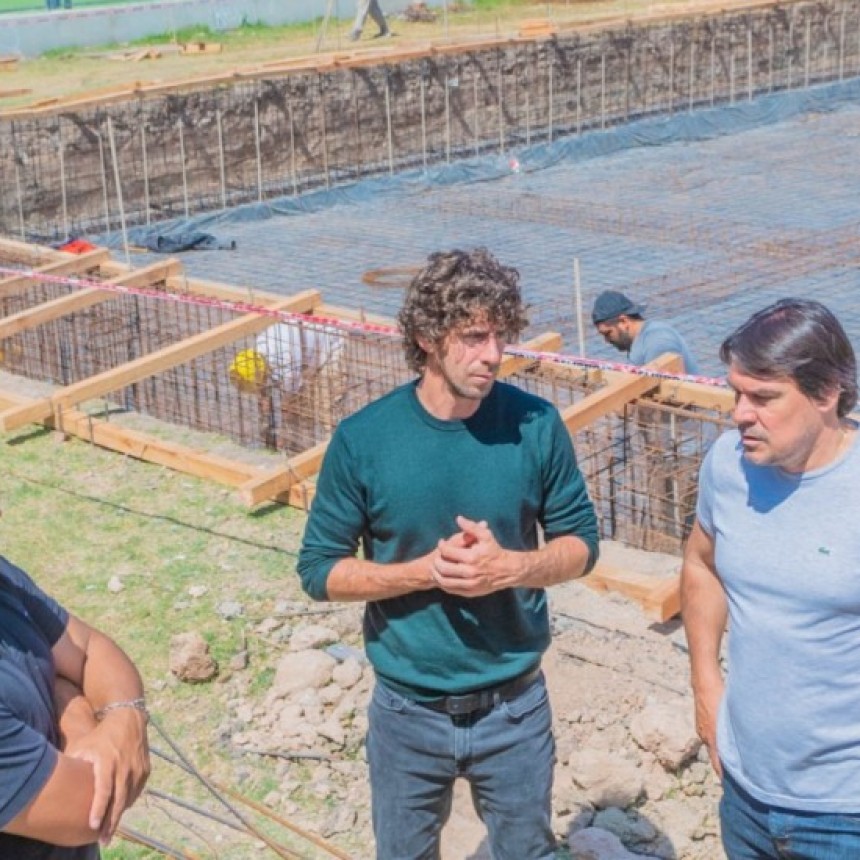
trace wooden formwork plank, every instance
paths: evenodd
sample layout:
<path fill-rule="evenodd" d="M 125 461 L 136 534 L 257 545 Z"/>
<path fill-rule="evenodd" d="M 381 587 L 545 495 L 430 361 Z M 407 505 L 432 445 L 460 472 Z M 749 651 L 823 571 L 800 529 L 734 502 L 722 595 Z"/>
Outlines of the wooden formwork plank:
<path fill-rule="evenodd" d="M 664 622 L 680 614 L 681 610 L 681 596 L 680 573 L 661 582 L 642 602 L 643 610 L 648 618 L 660 622 Z"/>
<path fill-rule="evenodd" d="M 0 251 L 15 256 L 23 256 L 30 258 L 37 255 L 41 252 L 48 252 L 54 254 L 59 253 L 54 249 L 43 246 L 35 245 L 28 242 L 13 239 L 6 237 L 0 237 Z"/>
<path fill-rule="evenodd" d="M 239 488 L 240 497 L 245 504 L 251 507 L 290 491 L 292 486 L 316 474 L 320 469 L 325 452 L 328 446 L 328 441 L 324 441 L 294 457 L 289 458 L 286 465 L 258 478 L 251 479 Z"/>
<path fill-rule="evenodd" d="M 51 397 L 22 406 L 0 412 L 0 430 L 10 431 L 26 424 L 46 420 L 56 409 L 68 409 L 88 399 L 99 397 L 191 360 L 235 341 L 244 336 L 257 334 L 276 322 L 272 317 L 248 314 L 112 369 L 80 381 L 57 391 Z M 312 309 L 319 300 L 319 292 L 305 291 L 280 302 L 276 309 L 294 312 L 306 312 Z"/>
<path fill-rule="evenodd" d="M 102 302 L 117 298 L 121 294 L 94 287 L 78 290 L 68 295 L 43 303 L 0 319 L 0 340 L 65 316 Z M 133 287 L 148 286 L 163 281 L 181 265 L 178 261 L 168 260 L 131 272 L 121 277 L 113 279 L 107 283 Z"/>
<path fill-rule="evenodd" d="M 659 387 L 660 380 L 654 377 L 627 374 L 562 411 L 561 415 L 570 433 L 576 433 L 605 415 L 617 411 L 644 394 Z M 682 364 L 681 357 L 673 354 L 666 354 L 649 363 L 652 368 L 668 372 L 679 372 Z"/>
<path fill-rule="evenodd" d="M 702 383 L 667 380 L 661 380 L 658 392 L 658 396 L 660 400 L 692 405 L 707 409 L 717 410 L 727 414 L 734 409 L 734 393 L 731 389 Z"/>
<path fill-rule="evenodd" d="M 98 267 L 109 259 L 110 255 L 109 249 L 99 248 L 79 255 L 72 255 L 61 252 L 55 252 L 62 255 L 62 259 L 55 259 L 48 263 L 41 265 L 34 270 L 34 274 L 62 276 L 82 273 Z M 0 297 L 4 297 L 18 293 L 30 288 L 39 282 L 38 278 L 27 275 L 13 275 L 0 280 Z"/>
<path fill-rule="evenodd" d="M 106 301 L 116 298 L 117 294 L 93 288 L 86 288 L 73 293 L 38 305 L 15 314 L 10 315 L 0 320 L 0 340 L 7 338 L 26 330 L 34 328 L 67 315 Z"/>
<path fill-rule="evenodd" d="M 537 336 L 526 343 L 517 346 L 536 352 L 558 352 L 562 345 L 562 336 L 558 333 L 548 332 Z M 511 376 L 538 363 L 538 359 L 523 356 L 507 355 L 502 360 L 499 373 L 500 377 Z"/>
<path fill-rule="evenodd" d="M 621 570 L 599 563 L 590 573 L 581 579 L 582 583 L 598 591 L 611 591 L 620 593 L 639 604 L 648 618 L 662 623 L 680 613 L 680 575 L 676 574 L 666 577 L 656 577 L 632 571 Z"/>
<path fill-rule="evenodd" d="M 251 507 L 290 491 L 294 484 L 317 473 L 321 465 L 328 442 L 325 441 L 289 460 L 286 465 L 272 472 L 261 479 L 253 479 L 240 488 L 240 496 L 245 504 Z M 526 342 L 522 347 L 539 351 L 551 351 L 561 347 L 561 335 L 554 333 L 545 333 Z M 500 367 L 499 376 L 503 377 L 511 375 L 534 363 L 534 359 L 528 359 L 515 356 L 504 356 Z"/>
<path fill-rule="evenodd" d="M 51 416 L 43 421 L 49 428 L 61 423 L 61 432 L 118 453 L 231 487 L 237 487 L 265 474 L 263 469 L 182 445 L 149 436 L 144 433 L 126 428 L 73 409 L 64 411 L 58 416 Z M 308 508 L 313 495 L 313 486 L 300 482 L 290 487 L 289 491 L 275 496 L 278 501 L 300 508 Z M 25 406 L 32 401 L 15 393 L 0 390 L 0 409 Z"/>

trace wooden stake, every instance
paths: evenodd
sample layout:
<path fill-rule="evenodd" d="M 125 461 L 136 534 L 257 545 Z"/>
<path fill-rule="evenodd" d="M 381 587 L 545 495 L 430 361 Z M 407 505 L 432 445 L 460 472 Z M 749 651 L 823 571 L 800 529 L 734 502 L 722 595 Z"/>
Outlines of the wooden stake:
<path fill-rule="evenodd" d="M 225 157 L 223 139 L 222 113 L 220 107 L 216 111 L 216 123 L 219 153 L 219 169 L 221 192 L 222 209 L 227 209 L 226 182 L 226 178 Z"/>
<path fill-rule="evenodd" d="M 573 264 L 574 278 L 574 285 L 575 307 L 579 352 L 580 356 L 586 357 L 585 334 L 583 316 L 580 269 L 580 259 L 576 257 Z"/>
<path fill-rule="evenodd" d="M 150 225 L 150 189 L 148 169 L 148 157 L 145 133 L 145 124 L 141 124 L 140 130 L 141 140 L 142 159 L 144 188 L 144 203 L 146 224 Z"/>
<path fill-rule="evenodd" d="M 186 160 L 184 140 L 183 124 L 180 118 L 177 123 L 179 137 L 180 155 L 183 195 L 185 217 L 189 218 L 189 208 L 188 189 L 186 169 Z"/>
<path fill-rule="evenodd" d="M 385 97 L 386 111 L 387 133 L 388 159 L 389 163 L 389 174 L 393 175 L 394 169 L 393 134 L 391 110 L 390 84 L 388 71 L 386 68 L 385 73 Z"/>
<path fill-rule="evenodd" d="M 61 191 L 61 197 L 62 215 L 64 235 L 67 240 L 69 237 L 69 230 L 67 200 L 67 193 L 65 169 L 64 146 L 62 131 L 62 119 L 58 120 L 58 145 L 59 167 Z"/>
<path fill-rule="evenodd" d="M 102 134 L 96 132 L 99 148 L 99 155 L 101 168 L 102 190 L 103 202 L 105 218 L 106 232 L 111 232 L 107 184 L 107 173 L 106 166 Z"/>
<path fill-rule="evenodd" d="M 112 118 L 108 116 L 107 121 L 109 140 L 113 164 L 114 177 L 120 220 L 126 263 L 130 266 L 130 254 L 123 198 L 115 139 L 112 122 Z"/>
<path fill-rule="evenodd" d="M 257 169 L 258 202 L 262 202 L 263 198 L 263 173 L 261 147 L 261 138 L 259 116 L 259 99 L 254 99 L 254 123 L 255 145 Z"/>

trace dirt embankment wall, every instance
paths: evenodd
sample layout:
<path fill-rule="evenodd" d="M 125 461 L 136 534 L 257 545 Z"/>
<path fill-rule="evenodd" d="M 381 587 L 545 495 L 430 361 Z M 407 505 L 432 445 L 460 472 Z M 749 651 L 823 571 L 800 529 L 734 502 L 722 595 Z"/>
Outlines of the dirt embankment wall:
<path fill-rule="evenodd" d="M 697 18 L 562 32 L 543 40 L 515 40 L 414 51 L 399 57 L 335 59 L 313 68 L 275 70 L 157 94 L 143 93 L 124 99 L 0 117 L 0 232 L 40 240 L 118 228 L 122 211 L 128 226 L 217 209 L 464 156 L 486 153 L 623 122 L 637 117 L 747 99 L 759 93 L 798 88 L 860 74 L 860 4 L 846 0 L 782 4 Z"/>

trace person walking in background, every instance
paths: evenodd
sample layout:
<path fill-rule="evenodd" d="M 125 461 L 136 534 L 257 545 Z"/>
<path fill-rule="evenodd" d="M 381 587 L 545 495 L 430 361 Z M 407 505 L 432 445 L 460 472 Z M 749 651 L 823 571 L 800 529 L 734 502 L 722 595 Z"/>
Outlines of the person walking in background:
<path fill-rule="evenodd" d="M 815 301 L 784 299 L 755 314 L 723 342 L 720 350 L 735 397 L 733 416 L 736 428 L 717 439 L 702 466 L 696 521 L 682 566 L 682 608 L 689 649 L 697 729 L 724 784 L 720 810 L 723 845 L 730 860 L 853 860 L 860 855 L 860 554 L 856 512 L 860 509 L 860 453 L 856 422 L 849 417 L 858 397 L 855 353 L 840 323 L 827 308 Z M 727 674 L 722 671 L 720 651 L 728 618 Z"/>
<path fill-rule="evenodd" d="M 593 305 L 592 318 L 598 333 L 609 343 L 621 351 L 628 353 L 630 363 L 639 366 L 647 364 L 666 352 L 680 355 L 684 364 L 682 373 L 699 374 L 698 364 L 682 336 L 669 323 L 644 319 L 645 305 L 633 302 L 621 292 L 608 290 L 600 294 Z"/>
<path fill-rule="evenodd" d="M 379 860 L 438 858 L 441 829 L 450 812 L 455 778 L 468 779 L 495 860 L 548 860 L 555 856 L 550 803 L 555 752 L 549 702 L 540 663 L 551 638 L 545 587 L 582 575 L 595 563 L 598 551 L 597 520 L 566 428 L 553 404 L 496 379 L 506 345 L 526 327 L 518 273 L 482 249 L 433 254 L 409 286 L 399 317 L 408 363 L 419 379 L 398 388 L 339 423 L 326 452 L 297 565 L 305 591 L 317 600 L 365 601 L 364 643 L 377 680 L 370 707 L 367 750 L 372 796 L 372 816 Z"/>
<path fill-rule="evenodd" d="M 25 572 L 0 556 L 0 798 L 0 857 L 12 860 L 98 860 L 98 841 L 107 842 L 114 833 L 122 813 L 137 799 L 150 773 L 146 731 L 147 715 L 140 676 L 131 661 L 112 640 L 70 614 L 37 587 Z"/>
<path fill-rule="evenodd" d="M 357 11 L 353 26 L 350 34 L 350 38 L 353 42 L 359 40 L 368 15 L 370 15 L 379 28 L 379 32 L 376 38 L 385 38 L 390 36 L 391 32 L 386 21 L 384 14 L 378 0 L 357 0 Z"/>

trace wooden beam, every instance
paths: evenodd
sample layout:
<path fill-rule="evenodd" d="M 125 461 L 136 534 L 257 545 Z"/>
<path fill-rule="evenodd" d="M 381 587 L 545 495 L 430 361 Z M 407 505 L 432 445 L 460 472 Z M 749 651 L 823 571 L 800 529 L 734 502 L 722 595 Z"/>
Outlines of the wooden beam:
<path fill-rule="evenodd" d="M 34 270 L 35 274 L 62 276 L 78 274 L 97 268 L 108 260 L 110 256 L 110 250 L 103 248 L 98 249 L 78 255 L 63 254 L 64 259 L 59 259 L 40 266 Z M 22 274 L 3 278 L 0 282 L 0 297 L 4 297 L 22 292 L 41 282 L 36 278 Z"/>
<path fill-rule="evenodd" d="M 642 603 L 643 610 L 647 617 L 656 621 L 665 622 L 681 613 L 681 597 L 680 576 L 679 574 L 663 580 Z"/>
<path fill-rule="evenodd" d="M 121 294 L 98 288 L 83 288 L 66 295 L 0 319 L 0 340 L 65 316 L 102 302 L 117 298 Z M 107 283 L 128 286 L 148 286 L 161 281 L 179 265 L 178 261 L 159 262 L 112 280 Z"/>
<path fill-rule="evenodd" d="M 266 474 L 263 469 L 186 446 L 158 439 L 77 410 L 68 410 L 61 413 L 59 420 L 63 433 L 133 458 L 163 466 L 182 473 L 209 480 L 230 487 L 237 487 Z M 309 507 L 314 491 L 313 485 L 300 482 L 291 487 L 289 492 L 275 496 L 276 500 L 303 509 Z M 25 405 L 32 401 L 13 392 L 0 391 L 0 409 Z M 55 415 L 44 421 L 51 428 L 56 427 Z"/>
<path fill-rule="evenodd" d="M 191 360 L 235 341 L 242 337 L 257 334 L 276 322 L 275 318 L 258 314 L 248 314 L 210 330 L 191 337 L 112 369 L 72 384 L 55 392 L 51 397 L 19 407 L 0 412 L 0 430 L 9 431 L 28 423 L 43 421 L 57 410 L 68 409 L 86 400 L 99 397 Z M 305 291 L 282 301 L 275 309 L 293 312 L 306 312 L 318 302 L 319 294 L 315 291 Z"/>
<path fill-rule="evenodd" d="M 562 346 L 562 337 L 559 333 L 547 332 L 518 345 L 525 349 L 537 352 L 559 352 Z M 502 360 L 499 373 L 500 377 L 510 376 L 535 365 L 540 360 L 532 358 L 510 355 L 505 355 Z"/>
<path fill-rule="evenodd" d="M 89 307 L 116 298 L 117 294 L 98 289 L 86 288 L 50 301 L 0 319 L 0 340 L 10 337 L 23 331 L 31 329 Z"/>
<path fill-rule="evenodd" d="M 659 577 L 615 568 L 598 563 L 591 573 L 582 578 L 581 582 L 594 590 L 605 592 L 610 591 L 622 594 L 640 605 L 646 617 L 659 622 L 664 622 L 680 613 L 680 577 L 678 573 L 667 577 Z"/>
<path fill-rule="evenodd" d="M 562 411 L 561 415 L 570 433 L 576 433 L 607 414 L 620 410 L 627 404 L 648 392 L 659 387 L 660 382 L 658 378 L 625 373 L 623 377 L 588 395 L 580 401 Z M 679 355 L 667 354 L 648 364 L 656 369 L 677 373 L 681 366 L 682 360 Z"/>
<path fill-rule="evenodd" d="M 251 479 L 239 488 L 239 496 L 245 504 L 251 507 L 286 493 L 296 484 L 316 474 L 320 469 L 329 441 L 324 441 L 294 457 L 289 458 L 285 465 L 259 478 Z"/>
<path fill-rule="evenodd" d="M 716 410 L 726 414 L 730 413 L 734 407 L 734 392 L 729 388 L 697 383 L 669 380 L 661 380 L 658 393 L 659 400 L 692 405 L 707 409 Z"/>

